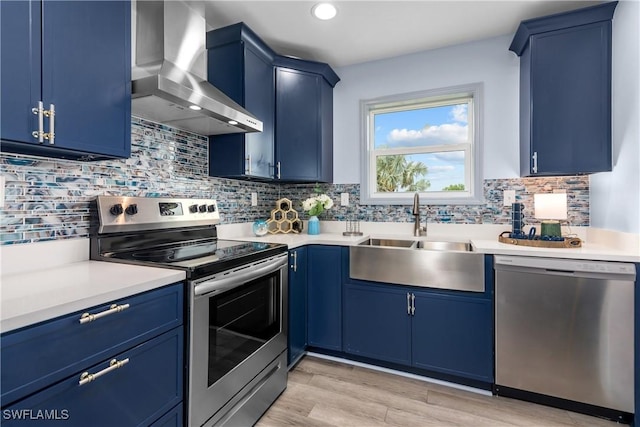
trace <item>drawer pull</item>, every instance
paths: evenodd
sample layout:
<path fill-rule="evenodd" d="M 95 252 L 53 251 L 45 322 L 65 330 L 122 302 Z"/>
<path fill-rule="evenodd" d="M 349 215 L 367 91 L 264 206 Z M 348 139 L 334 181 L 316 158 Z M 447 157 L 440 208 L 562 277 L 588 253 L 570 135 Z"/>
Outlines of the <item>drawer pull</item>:
<path fill-rule="evenodd" d="M 97 314 L 83 313 L 78 321 L 82 324 L 88 323 L 98 319 L 112 314 L 117 313 L 129 308 L 131 306 L 128 304 L 118 305 L 112 304 L 109 309 Z"/>
<path fill-rule="evenodd" d="M 81 374 L 79 382 L 80 386 L 88 383 L 93 381 L 102 376 L 114 370 L 118 369 L 122 367 L 129 362 L 129 357 L 120 361 L 116 359 L 111 360 L 108 367 L 94 374 L 90 374 L 89 372 L 85 372 Z"/>

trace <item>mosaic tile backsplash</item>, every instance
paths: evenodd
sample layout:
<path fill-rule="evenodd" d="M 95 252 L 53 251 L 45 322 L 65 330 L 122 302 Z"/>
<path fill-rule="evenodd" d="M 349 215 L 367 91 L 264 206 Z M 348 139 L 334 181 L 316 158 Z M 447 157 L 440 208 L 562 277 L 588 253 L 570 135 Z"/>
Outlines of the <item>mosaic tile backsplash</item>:
<path fill-rule="evenodd" d="M 133 117 L 132 122 L 132 153 L 130 159 L 93 162 L 81 162 L 1 153 L 0 158 L 0 173 L 6 178 L 5 205 L 0 210 L 0 234 L 3 244 L 16 244 L 47 240 L 88 237 L 90 216 L 89 203 L 96 195 L 124 195 L 135 196 L 216 198 L 218 202 L 222 223 L 252 222 L 256 219 L 267 218 L 277 199 L 287 197 L 293 201 L 297 210 L 302 213 L 301 201 L 313 194 L 315 185 L 269 184 L 208 177 L 207 173 L 208 139 L 204 137 Z M 429 222 L 508 224 L 511 208 L 502 206 L 502 189 L 515 189 L 528 214 L 533 214 L 533 193 L 563 188 L 568 194 L 570 225 L 589 226 L 589 196 L 588 177 L 564 177 L 488 180 L 484 181 L 485 205 L 431 206 L 423 210 Z M 359 184 L 323 184 L 320 189 L 334 199 L 335 207 L 321 215 L 321 219 L 338 220 L 357 218 L 363 221 L 412 222 L 411 206 L 359 205 Z M 342 192 L 350 193 L 351 207 L 338 207 Z M 251 192 L 258 194 L 258 206 L 251 207 Z"/>
<path fill-rule="evenodd" d="M 502 206 L 503 190 L 516 190 L 516 201 L 524 204 L 525 224 L 540 223 L 533 216 L 534 211 L 533 194 L 538 193 L 548 193 L 558 190 L 567 192 L 568 216 L 567 220 L 570 226 L 589 226 L 589 178 L 585 176 L 572 176 L 568 177 L 500 179 L 484 180 L 483 185 L 485 204 L 475 205 L 440 205 L 422 206 L 421 211 L 422 219 L 430 223 L 481 224 L 511 224 L 511 206 Z M 384 222 L 413 222 L 412 205 L 360 205 L 360 184 L 320 184 L 319 190 L 334 199 L 335 206 L 322 214 L 319 219 L 340 221 L 350 219 L 357 219 L 361 221 Z M 303 200 L 313 194 L 315 185 L 288 185 L 285 192 L 291 200 Z M 341 193 L 349 193 L 351 206 L 345 207 L 338 206 Z M 301 211 L 301 201 L 294 206 Z"/>

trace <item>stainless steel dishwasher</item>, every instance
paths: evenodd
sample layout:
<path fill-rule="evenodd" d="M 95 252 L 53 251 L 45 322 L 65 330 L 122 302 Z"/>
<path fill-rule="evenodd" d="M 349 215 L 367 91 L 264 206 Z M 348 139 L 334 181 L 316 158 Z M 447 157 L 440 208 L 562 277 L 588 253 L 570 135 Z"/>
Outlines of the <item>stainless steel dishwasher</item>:
<path fill-rule="evenodd" d="M 527 399 L 620 420 L 627 414 L 634 413 L 634 292 L 635 264 L 612 262 L 601 262 L 513 256 L 495 256 L 496 334 L 496 394 Z"/>

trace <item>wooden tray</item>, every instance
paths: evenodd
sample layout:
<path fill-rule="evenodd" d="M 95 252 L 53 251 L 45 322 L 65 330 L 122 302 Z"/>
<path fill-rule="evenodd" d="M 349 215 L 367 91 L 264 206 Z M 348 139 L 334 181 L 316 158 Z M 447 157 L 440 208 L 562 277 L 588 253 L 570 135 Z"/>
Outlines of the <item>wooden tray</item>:
<path fill-rule="evenodd" d="M 509 237 L 510 231 L 505 231 L 500 234 L 498 238 L 499 242 L 513 245 L 534 247 L 549 248 L 577 248 L 581 247 L 581 239 L 572 237 L 565 237 L 563 241 L 553 241 L 541 240 L 539 236 L 535 236 L 533 240 L 525 239 L 517 239 Z"/>

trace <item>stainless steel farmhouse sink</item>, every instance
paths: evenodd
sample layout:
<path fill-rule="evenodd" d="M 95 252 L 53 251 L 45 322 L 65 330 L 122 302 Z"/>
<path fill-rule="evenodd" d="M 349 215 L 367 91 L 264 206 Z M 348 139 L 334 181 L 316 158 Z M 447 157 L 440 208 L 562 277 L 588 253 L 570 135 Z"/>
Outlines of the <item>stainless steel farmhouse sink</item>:
<path fill-rule="evenodd" d="M 420 249 L 428 250 L 451 251 L 460 251 L 471 252 L 473 249 L 471 244 L 467 242 L 460 242 L 438 241 L 417 241 L 415 248 Z"/>
<path fill-rule="evenodd" d="M 408 248 L 414 245 L 416 242 L 412 240 L 383 239 L 368 239 L 363 242 L 359 245 L 372 246 L 393 247 Z"/>
<path fill-rule="evenodd" d="M 484 254 L 474 253 L 470 242 L 454 242 L 442 241 L 387 239 L 368 239 L 358 245 L 350 247 L 350 277 L 356 279 L 424 287 L 479 292 L 484 292 Z"/>

